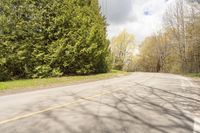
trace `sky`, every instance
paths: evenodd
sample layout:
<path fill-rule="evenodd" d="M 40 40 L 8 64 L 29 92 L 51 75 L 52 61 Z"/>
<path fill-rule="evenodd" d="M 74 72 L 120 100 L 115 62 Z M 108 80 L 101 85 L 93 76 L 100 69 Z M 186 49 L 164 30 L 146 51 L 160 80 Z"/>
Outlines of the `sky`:
<path fill-rule="evenodd" d="M 110 39 L 114 36 L 118 35 L 121 31 L 126 30 L 130 33 L 134 34 L 136 39 L 136 43 L 141 43 L 145 38 L 146 37 L 151 35 L 154 33 L 159 31 L 162 27 L 163 23 L 162 19 L 165 12 L 168 8 L 173 2 L 174 4 L 175 0 L 99 0 L 101 6 L 102 14 L 106 16 L 108 25 L 107 31 L 108 29 L 108 38 Z"/>

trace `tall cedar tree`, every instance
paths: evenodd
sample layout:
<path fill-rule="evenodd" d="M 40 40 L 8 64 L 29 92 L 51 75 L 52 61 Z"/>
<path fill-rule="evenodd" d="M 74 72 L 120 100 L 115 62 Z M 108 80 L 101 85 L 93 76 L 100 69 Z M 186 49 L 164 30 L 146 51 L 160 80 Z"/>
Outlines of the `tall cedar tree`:
<path fill-rule="evenodd" d="M 0 3 L 0 81 L 22 78 L 30 78 L 45 77 L 60 76 L 68 74 L 87 74 L 107 72 L 109 68 L 108 59 L 109 59 L 108 42 L 106 39 L 106 25 L 105 20 L 101 14 L 100 11 L 97 0 L 1 0 Z"/>

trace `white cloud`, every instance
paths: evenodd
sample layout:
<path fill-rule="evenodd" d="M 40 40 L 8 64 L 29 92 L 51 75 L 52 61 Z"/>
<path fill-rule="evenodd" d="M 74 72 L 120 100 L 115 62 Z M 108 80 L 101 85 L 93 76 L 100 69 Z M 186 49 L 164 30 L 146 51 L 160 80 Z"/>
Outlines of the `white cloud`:
<path fill-rule="evenodd" d="M 136 40 L 138 43 L 142 41 L 146 37 L 158 31 L 162 28 L 162 19 L 165 12 L 169 5 L 175 1 L 176 0 L 124 0 L 127 2 L 123 3 L 125 1 L 123 0 L 108 0 L 106 1 L 111 1 L 106 3 L 104 2 L 103 4 L 103 0 L 102 1 L 103 6 L 104 8 L 104 14 L 107 16 L 109 25 L 108 28 L 108 37 L 110 38 L 118 34 L 123 30 L 125 29 L 129 32 L 134 34 L 136 36 Z M 113 3 L 113 7 L 109 4 Z M 119 5 L 124 5 L 120 7 Z M 114 18 L 116 19 L 111 19 Z M 122 19 L 124 20 L 119 20 Z"/>

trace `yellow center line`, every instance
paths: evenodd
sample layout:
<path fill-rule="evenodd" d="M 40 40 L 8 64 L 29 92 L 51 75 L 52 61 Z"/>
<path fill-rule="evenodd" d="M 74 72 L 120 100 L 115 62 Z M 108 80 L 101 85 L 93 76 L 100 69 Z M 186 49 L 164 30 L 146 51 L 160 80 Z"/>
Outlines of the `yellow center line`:
<path fill-rule="evenodd" d="M 20 115 L 6 120 L 0 121 L 0 125 L 5 124 L 11 122 L 12 122 L 23 119 L 37 115 L 43 113 L 53 110 L 66 107 L 72 105 L 79 103 L 87 102 L 82 100 L 89 100 L 105 95 L 111 94 L 115 92 L 121 91 L 121 89 L 117 89 L 117 90 L 107 92 L 107 91 L 103 93 L 88 97 L 79 99 L 75 101 L 64 104 L 56 105 L 42 110 L 30 113 L 24 115 Z"/>

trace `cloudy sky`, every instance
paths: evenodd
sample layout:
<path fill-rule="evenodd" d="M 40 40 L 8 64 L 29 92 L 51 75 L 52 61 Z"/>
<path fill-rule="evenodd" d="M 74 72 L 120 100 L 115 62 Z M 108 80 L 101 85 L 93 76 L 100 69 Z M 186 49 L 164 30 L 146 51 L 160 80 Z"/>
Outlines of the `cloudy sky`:
<path fill-rule="evenodd" d="M 107 19 L 107 23 L 109 24 L 108 29 L 108 37 L 110 38 L 118 34 L 123 30 L 125 29 L 129 32 L 134 34 L 136 38 L 136 40 L 139 44 L 146 37 L 160 30 L 162 26 L 162 19 L 163 15 L 166 10 L 175 0 L 100 0 L 100 2 L 102 9 L 103 14 L 105 15 Z"/>

